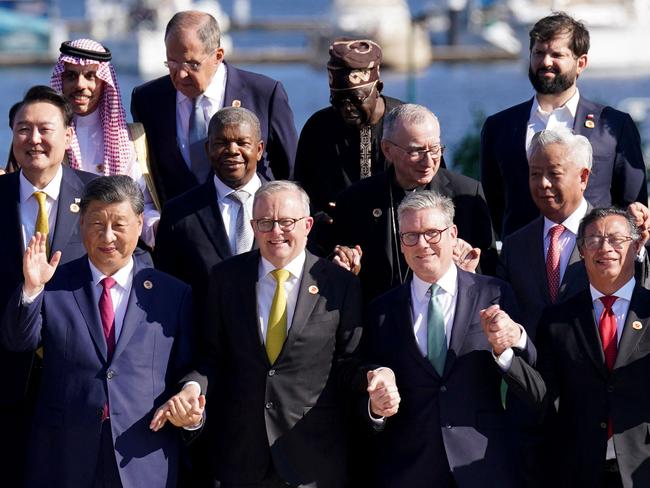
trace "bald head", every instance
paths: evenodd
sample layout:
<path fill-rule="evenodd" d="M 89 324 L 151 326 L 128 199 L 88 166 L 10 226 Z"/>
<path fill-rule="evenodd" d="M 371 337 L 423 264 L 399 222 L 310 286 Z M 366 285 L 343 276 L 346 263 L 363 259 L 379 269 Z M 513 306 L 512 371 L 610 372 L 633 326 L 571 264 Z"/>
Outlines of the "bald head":
<path fill-rule="evenodd" d="M 183 35 L 189 32 L 193 32 L 202 44 L 206 53 L 210 52 L 220 47 L 220 29 L 218 23 L 214 17 L 208 13 L 197 11 L 182 11 L 177 13 L 171 18 L 166 27 L 165 36 L 165 43 L 171 37 L 175 38 Z"/>

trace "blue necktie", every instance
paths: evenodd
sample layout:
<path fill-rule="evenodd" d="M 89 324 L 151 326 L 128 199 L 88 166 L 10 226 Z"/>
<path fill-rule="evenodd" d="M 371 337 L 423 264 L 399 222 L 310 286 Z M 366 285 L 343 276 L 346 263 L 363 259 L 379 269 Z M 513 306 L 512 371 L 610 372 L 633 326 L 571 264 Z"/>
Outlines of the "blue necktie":
<path fill-rule="evenodd" d="M 188 137 L 190 155 L 191 169 L 200 184 L 205 182 L 210 172 L 211 167 L 205 146 L 207 138 L 207 125 L 201 103 L 204 97 L 201 95 L 193 100 L 193 109 L 190 115 Z"/>
<path fill-rule="evenodd" d="M 437 291 L 441 288 L 435 283 L 430 286 L 430 298 L 428 307 L 427 328 L 427 357 L 440 376 L 443 374 L 447 353 L 447 344 L 445 332 L 445 325 L 444 318 L 440 304 L 437 297 Z"/>

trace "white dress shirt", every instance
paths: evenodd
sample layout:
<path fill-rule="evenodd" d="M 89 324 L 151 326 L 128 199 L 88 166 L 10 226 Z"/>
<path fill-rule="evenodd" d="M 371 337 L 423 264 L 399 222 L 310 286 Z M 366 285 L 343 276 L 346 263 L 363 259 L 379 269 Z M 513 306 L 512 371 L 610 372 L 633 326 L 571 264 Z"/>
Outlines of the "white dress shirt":
<path fill-rule="evenodd" d="M 634 277 L 611 295 L 618 297 L 612 306 L 616 318 L 617 332 L 617 345 L 620 343 L 632 295 L 635 285 L 635 279 Z M 605 307 L 599 298 L 605 295 L 595 289 L 590 283 L 590 291 L 593 303 L 596 329 L 599 334 L 599 321 Z M 616 455 L 614 447 L 613 436 L 607 443 L 606 460 L 615 459 Z"/>
<path fill-rule="evenodd" d="M 557 108 L 550 112 L 542 111 L 536 96 L 533 101 L 527 126 L 526 145 L 526 149 L 529 148 L 533 135 L 537 132 L 547 129 L 551 130 L 559 128 L 567 128 L 572 130 L 574 126 L 575 117 L 580 96 L 577 86 L 576 90 L 572 97 L 562 106 Z"/>
<path fill-rule="evenodd" d="M 213 115 L 224 106 L 227 69 L 225 63 L 221 62 L 207 88 L 202 95 L 201 106 L 203 110 L 206 122 L 208 123 Z M 176 123 L 177 143 L 181 153 L 189 169 L 191 169 L 191 164 L 189 142 L 189 120 L 194 107 L 192 99 L 177 91 L 176 94 Z"/>
<path fill-rule="evenodd" d="M 54 233 L 58 209 L 58 202 L 62 178 L 63 170 L 60 165 L 57 172 L 54 177 L 43 189 L 39 189 L 26 179 L 22 171 L 20 173 L 19 182 L 20 213 L 23 243 L 23 250 L 26 249 L 27 245 L 34 234 L 39 207 L 38 202 L 33 195 L 34 192 L 41 191 L 47 195 L 46 202 L 46 208 L 48 216 L 49 233 L 48 234 L 48 241 L 51 246 Z"/>
<path fill-rule="evenodd" d="M 276 269 L 274 265 L 269 262 L 265 258 L 261 257 L 258 268 L 257 298 L 259 323 L 261 335 L 265 344 L 268 323 L 268 319 L 276 287 L 276 280 L 270 273 Z M 299 292 L 299 285 L 302 277 L 306 255 L 304 251 L 295 258 L 283 268 L 290 272 L 290 276 L 283 285 L 286 293 L 287 301 L 287 333 L 291 327 Z"/>
<path fill-rule="evenodd" d="M 214 180 L 218 202 L 218 206 L 229 242 L 231 251 L 236 249 L 236 243 L 237 237 L 236 233 L 237 225 L 237 217 L 239 208 L 239 204 L 227 197 L 236 191 L 228 186 L 215 175 Z M 261 187 L 261 181 L 256 173 L 254 174 L 250 181 L 237 190 L 245 191 L 252 196 L 246 201 L 245 206 L 248 211 L 248 215 L 252 215 L 252 211 L 255 192 Z"/>
<path fill-rule="evenodd" d="M 583 198 L 577 209 L 561 223 L 565 228 L 558 240 L 558 244 L 560 248 L 560 284 L 562 282 L 566 268 L 576 244 L 577 234 L 580 222 L 586 214 L 588 206 L 587 201 Z M 544 255 L 545 261 L 547 256 L 550 245 L 550 229 L 558 224 L 544 217 L 543 243 Z"/>

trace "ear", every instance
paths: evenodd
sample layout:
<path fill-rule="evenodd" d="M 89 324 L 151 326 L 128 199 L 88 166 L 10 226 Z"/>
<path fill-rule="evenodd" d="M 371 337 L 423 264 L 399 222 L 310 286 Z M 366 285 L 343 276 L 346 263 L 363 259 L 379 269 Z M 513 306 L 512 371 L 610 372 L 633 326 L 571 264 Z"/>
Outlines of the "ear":
<path fill-rule="evenodd" d="M 392 146 L 387 140 L 383 139 L 380 142 L 380 146 L 386 160 L 390 161 L 394 161 L 391 155 Z"/>
<path fill-rule="evenodd" d="M 256 159 L 257 157 L 257 161 L 260 161 L 263 155 L 264 151 L 264 143 L 261 139 L 258 144 L 257 154 Z"/>
<path fill-rule="evenodd" d="M 313 227 L 313 223 L 314 223 L 313 217 L 310 216 L 305 218 L 305 225 L 306 235 L 308 235 Z"/>
<path fill-rule="evenodd" d="M 224 49 L 221 47 L 219 47 L 215 52 L 215 60 L 217 63 L 221 63 L 223 61 L 225 52 L 224 53 Z"/>
<path fill-rule="evenodd" d="M 453 246 L 457 245 L 456 244 L 457 239 L 458 235 L 458 230 L 456 225 L 454 224 L 452 224 L 452 225 L 449 229 L 450 236 L 452 240 Z"/>
<path fill-rule="evenodd" d="M 65 132 L 65 146 L 66 150 L 70 148 L 71 141 L 73 136 L 73 127 L 71 126 L 67 126 Z"/>
<path fill-rule="evenodd" d="M 143 213 L 142 213 L 137 216 L 138 228 L 138 235 L 141 235 L 144 222 Z"/>
<path fill-rule="evenodd" d="M 590 174 L 591 174 L 590 170 L 587 168 L 582 168 L 580 172 L 580 187 L 584 193 L 586 188 Z"/>
<path fill-rule="evenodd" d="M 577 58 L 577 67 L 576 72 L 578 76 L 587 66 L 588 64 L 588 58 L 587 54 L 584 54 Z"/>

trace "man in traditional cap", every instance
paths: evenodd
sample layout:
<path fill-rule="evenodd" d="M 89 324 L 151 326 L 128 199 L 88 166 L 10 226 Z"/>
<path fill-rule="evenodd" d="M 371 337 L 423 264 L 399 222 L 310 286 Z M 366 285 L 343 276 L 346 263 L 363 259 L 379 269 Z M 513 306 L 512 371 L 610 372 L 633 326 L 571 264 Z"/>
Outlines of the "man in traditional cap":
<path fill-rule="evenodd" d="M 130 137 L 118 82 L 111 60 L 111 52 L 105 47 L 95 41 L 88 39 L 79 39 L 62 43 L 60 49 L 61 53 L 52 73 L 50 84 L 70 101 L 75 113 L 72 126 L 73 132 L 69 148 L 66 150 L 69 166 L 100 175 L 126 174 L 136 181 L 145 195 L 145 207 L 143 232 L 142 237 L 146 244 L 153 247 L 154 241 L 154 231 L 160 216 L 148 189 Z"/>

